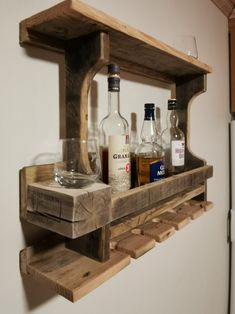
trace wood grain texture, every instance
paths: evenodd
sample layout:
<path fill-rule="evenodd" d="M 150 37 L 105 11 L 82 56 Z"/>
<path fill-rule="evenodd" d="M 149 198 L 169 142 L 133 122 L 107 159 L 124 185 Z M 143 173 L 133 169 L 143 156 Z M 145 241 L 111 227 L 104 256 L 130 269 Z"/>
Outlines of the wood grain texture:
<path fill-rule="evenodd" d="M 137 259 L 138 258 L 147 252 L 155 246 L 155 241 L 149 237 L 139 234 L 135 234 L 131 232 L 128 232 L 116 238 L 112 239 L 111 244 L 112 247 L 116 247 L 114 249 L 128 254 L 133 258 Z"/>
<path fill-rule="evenodd" d="M 72 189 L 64 188 L 54 181 L 41 182 L 28 184 L 28 191 L 27 210 L 33 212 L 45 214 L 71 222 L 94 220 L 98 227 L 100 227 L 110 222 L 111 210 L 111 190 L 110 186 L 98 182 L 80 189 Z"/>
<path fill-rule="evenodd" d="M 110 57 L 118 61 L 119 65 L 124 67 L 131 71 L 134 65 L 143 67 L 142 73 L 146 73 L 146 77 L 149 70 L 156 71 L 158 77 L 164 72 L 163 79 L 165 81 L 167 75 L 172 78 L 211 72 L 211 67 L 159 41 L 100 11 L 77 0 L 68 0 L 22 21 L 20 40 L 22 44 L 31 44 L 44 47 L 54 50 L 56 49 L 56 39 L 58 42 L 58 48 L 63 47 L 63 42 L 73 38 L 77 38 L 100 31 L 109 34 L 110 40 Z M 51 49 L 48 41 L 48 36 L 54 40 Z M 45 35 L 45 41 L 42 39 Z"/>
<path fill-rule="evenodd" d="M 166 240 L 170 237 L 175 233 L 175 228 L 172 226 L 171 225 L 160 222 L 157 222 L 151 221 L 147 223 L 138 227 L 143 235 L 149 236 L 150 237 L 154 239 L 158 242 L 162 242 Z"/>
<path fill-rule="evenodd" d="M 205 182 L 209 178 L 213 175 L 213 170 L 211 166 L 206 166 L 197 168 L 168 178 L 133 189 L 126 192 L 121 193 L 117 194 L 112 197 L 112 221 L 138 211 L 149 206 L 153 207 L 155 203 L 172 196 L 187 189 L 195 187 L 200 184 Z"/>
<path fill-rule="evenodd" d="M 157 219 L 161 222 L 168 224 L 172 226 L 177 230 L 179 230 L 186 226 L 186 225 L 190 223 L 190 218 L 186 215 L 183 214 L 170 211 L 167 211 L 161 214 L 162 215 L 157 216 Z"/>
<path fill-rule="evenodd" d="M 111 239 L 116 237 L 121 234 L 131 230 L 131 229 L 136 228 L 140 225 L 144 224 L 150 221 L 157 216 L 165 211 L 173 209 L 183 203 L 205 192 L 205 185 L 200 185 L 195 188 L 187 190 L 174 196 L 164 200 L 164 201 L 160 202 L 154 207 L 149 208 L 137 213 L 134 213 L 126 217 L 119 219 L 112 224 L 110 228 L 111 234 Z"/>
<path fill-rule="evenodd" d="M 204 208 L 198 205 L 193 205 L 189 203 L 185 203 L 181 206 L 177 208 L 176 207 L 176 212 L 179 213 L 183 214 L 191 218 L 192 220 L 196 219 L 201 216 L 204 212 Z"/>
<path fill-rule="evenodd" d="M 21 219 L 27 219 L 27 212 L 28 192 L 28 186 L 30 183 L 37 182 L 41 182 L 51 180 L 53 179 L 53 169 L 54 165 L 53 164 L 50 164 L 46 165 L 42 165 L 25 167 L 20 170 L 20 215 Z"/>
<path fill-rule="evenodd" d="M 125 267 L 130 263 L 130 257 L 126 254 L 116 251 L 112 251 L 110 258 L 106 263 L 100 263 L 95 261 L 66 248 L 62 246 L 50 251 L 46 250 L 42 250 L 34 256 L 32 252 L 37 252 L 37 246 L 27 248 L 21 251 L 20 258 L 21 270 L 32 278 L 41 282 L 59 294 L 71 301 L 74 302 L 96 288 Z"/>
<path fill-rule="evenodd" d="M 229 17 L 231 14 L 234 8 L 234 1 L 232 0 L 211 0 L 221 11 L 225 16 Z"/>

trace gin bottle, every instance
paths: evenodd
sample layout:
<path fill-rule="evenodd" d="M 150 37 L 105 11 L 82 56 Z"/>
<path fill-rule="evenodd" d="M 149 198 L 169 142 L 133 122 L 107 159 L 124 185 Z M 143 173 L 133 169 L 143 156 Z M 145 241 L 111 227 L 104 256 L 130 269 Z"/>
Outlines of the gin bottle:
<path fill-rule="evenodd" d="M 151 103 L 147 103 L 145 106 L 145 114 L 140 137 L 142 142 L 138 147 L 136 151 L 136 160 L 138 179 L 138 186 L 149 183 L 157 181 L 165 177 L 164 152 L 162 148 L 158 143 L 158 138 L 156 128 L 154 110 L 155 105 Z"/>
<path fill-rule="evenodd" d="M 120 69 L 118 65 L 114 64 L 110 64 L 108 67 L 108 115 L 100 122 L 100 142 L 102 166 L 102 178 L 103 182 L 110 185 L 113 193 L 122 192 L 130 189 L 130 160 L 129 137 L 129 129 L 127 120 L 120 114 L 119 91 L 120 93 Z"/>
<path fill-rule="evenodd" d="M 176 109 L 177 107 L 177 99 L 169 99 L 168 102 L 167 124 L 167 128 L 162 132 L 162 136 L 163 146 L 165 153 L 165 158 L 166 172 L 168 176 L 176 174 L 184 171 L 185 161 L 185 137 L 183 132 L 179 129 L 178 124 L 179 119 L 178 118 L 178 114 Z"/>

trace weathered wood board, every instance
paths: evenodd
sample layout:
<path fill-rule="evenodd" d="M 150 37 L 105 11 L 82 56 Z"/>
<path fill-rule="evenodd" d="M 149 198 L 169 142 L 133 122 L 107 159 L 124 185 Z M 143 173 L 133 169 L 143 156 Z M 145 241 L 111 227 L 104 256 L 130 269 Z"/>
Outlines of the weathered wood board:
<path fill-rule="evenodd" d="M 103 263 L 98 262 L 63 247 L 63 244 L 59 245 L 57 244 L 55 248 L 51 247 L 49 251 L 41 249 L 39 253 L 37 253 L 37 247 L 29 247 L 22 250 L 20 254 L 21 270 L 23 274 L 29 275 L 36 280 L 40 281 L 59 294 L 71 301 L 75 302 L 113 276 L 125 267 L 130 264 L 130 256 L 118 251 L 112 251 L 109 260 Z"/>
<path fill-rule="evenodd" d="M 205 182 L 209 178 L 213 175 L 213 168 L 210 166 L 203 166 L 168 178 L 160 180 L 156 182 L 144 185 L 128 191 L 126 192 L 120 193 L 112 197 L 112 221 L 138 211 L 149 206 L 154 206 L 154 204 L 158 202 L 174 195 L 188 189 L 195 187 L 200 184 Z"/>
<path fill-rule="evenodd" d="M 126 232 L 128 233 L 123 234 L 120 236 L 111 240 L 111 246 L 115 248 L 115 250 L 117 250 L 128 254 L 133 258 L 137 258 L 141 256 L 147 252 L 155 246 L 155 241 L 149 237 L 140 234 L 136 234 L 131 232 Z"/>
<path fill-rule="evenodd" d="M 152 221 L 138 227 L 140 230 L 142 234 L 150 237 L 154 239 L 158 242 L 162 242 L 166 240 L 175 233 L 175 228 L 172 226 L 171 225 L 160 222 L 156 222 Z"/>
<path fill-rule="evenodd" d="M 186 215 L 174 212 L 167 211 L 163 213 L 156 218 L 157 220 L 170 225 L 174 227 L 177 230 L 179 230 L 186 226 L 186 225 L 190 223 L 190 218 Z"/>
<path fill-rule="evenodd" d="M 78 38 L 93 33 L 100 32 L 104 32 L 108 34 L 110 39 L 110 60 L 114 59 L 121 67 L 130 72 L 138 66 L 138 71 L 143 75 L 153 78 L 169 82 L 173 82 L 175 77 L 204 74 L 211 72 L 211 67 L 200 61 L 177 50 L 161 42 L 106 14 L 77 0 L 68 0 L 33 16 L 21 22 L 20 40 L 21 44 L 33 45 L 52 50 L 59 51 L 63 51 L 65 42 L 74 38 Z"/>

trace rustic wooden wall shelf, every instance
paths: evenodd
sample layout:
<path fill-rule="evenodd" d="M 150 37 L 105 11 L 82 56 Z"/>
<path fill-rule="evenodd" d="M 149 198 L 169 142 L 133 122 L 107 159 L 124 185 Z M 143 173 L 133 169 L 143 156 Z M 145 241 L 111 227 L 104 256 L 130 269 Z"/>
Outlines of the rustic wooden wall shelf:
<path fill-rule="evenodd" d="M 64 54 L 65 65 L 65 97 L 60 124 L 62 137 L 79 137 L 85 139 L 87 135 L 88 93 L 94 75 L 104 66 L 111 62 L 117 62 L 124 71 L 173 84 L 179 105 L 180 127 L 186 135 L 186 172 L 116 195 L 111 195 L 109 186 L 99 183 L 82 190 L 67 190 L 59 187 L 52 183 L 52 165 L 26 167 L 21 170 L 20 180 L 21 196 L 21 218 L 58 234 L 50 240 L 22 250 L 20 256 L 22 273 L 44 282 L 50 287 L 70 300 L 75 301 L 96 287 L 130 263 L 130 257 L 137 258 L 155 246 L 156 241 L 161 243 L 211 207 L 211 203 L 206 201 L 206 182 L 213 174 L 212 166 L 207 166 L 204 160 L 195 156 L 189 149 L 188 120 L 188 105 L 194 96 L 206 91 L 206 74 L 211 73 L 211 67 L 93 8 L 77 0 L 66 0 L 59 4 L 20 22 L 20 42 L 23 47 L 33 46 Z M 88 157 L 85 151 L 80 155 L 85 163 Z"/>

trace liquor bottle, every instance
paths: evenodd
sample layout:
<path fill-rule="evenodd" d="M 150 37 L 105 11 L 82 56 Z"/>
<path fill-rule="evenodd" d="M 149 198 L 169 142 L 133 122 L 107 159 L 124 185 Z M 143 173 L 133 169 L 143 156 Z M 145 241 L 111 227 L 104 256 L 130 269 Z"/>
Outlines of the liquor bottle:
<path fill-rule="evenodd" d="M 157 181 L 165 177 L 164 152 L 162 148 L 158 143 L 155 120 L 154 109 L 155 105 L 151 103 L 147 103 L 145 106 L 145 114 L 140 137 L 141 137 L 142 143 L 138 147 L 136 151 L 136 159 L 138 178 L 138 186 L 152 182 Z"/>
<path fill-rule="evenodd" d="M 178 118 L 178 114 L 176 109 L 177 107 L 177 99 L 169 99 L 168 102 L 167 124 L 167 128 L 162 132 L 162 136 L 163 146 L 165 153 L 165 157 L 166 173 L 168 176 L 176 174 L 184 171 L 185 161 L 185 137 L 183 132 L 179 129 L 178 124 L 179 119 Z"/>
<path fill-rule="evenodd" d="M 102 178 L 103 182 L 111 186 L 112 193 L 122 192 L 130 189 L 130 161 L 129 138 L 129 128 L 127 120 L 121 116 L 119 109 L 120 75 L 120 69 L 118 65 L 114 64 L 110 64 L 108 67 L 108 115 L 100 122 L 100 143 L 102 167 Z"/>

